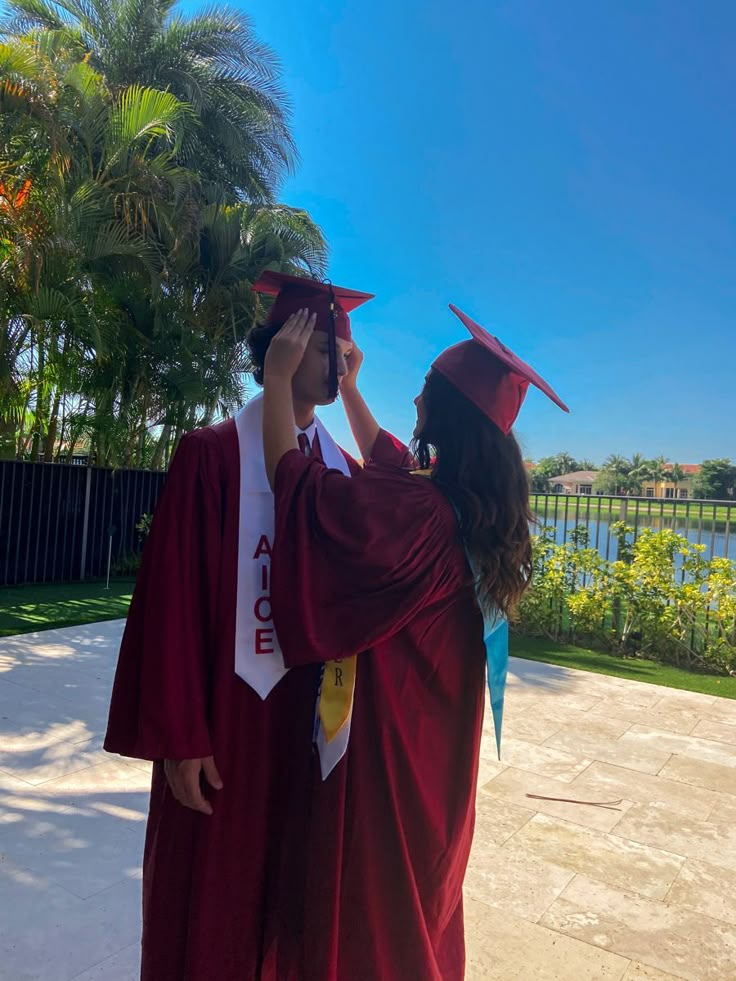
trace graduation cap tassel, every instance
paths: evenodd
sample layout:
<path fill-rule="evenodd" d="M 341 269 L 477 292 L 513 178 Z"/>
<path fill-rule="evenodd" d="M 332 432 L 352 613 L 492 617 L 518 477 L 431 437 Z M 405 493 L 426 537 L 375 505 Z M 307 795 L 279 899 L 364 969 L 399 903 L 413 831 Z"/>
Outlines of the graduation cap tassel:
<path fill-rule="evenodd" d="M 332 285 L 328 280 L 327 284 L 329 288 L 329 298 L 330 320 L 328 327 L 328 353 L 329 363 L 328 386 L 329 394 L 331 398 L 337 398 L 339 390 L 337 368 L 337 353 L 335 319 L 336 321 L 335 296 Z"/>

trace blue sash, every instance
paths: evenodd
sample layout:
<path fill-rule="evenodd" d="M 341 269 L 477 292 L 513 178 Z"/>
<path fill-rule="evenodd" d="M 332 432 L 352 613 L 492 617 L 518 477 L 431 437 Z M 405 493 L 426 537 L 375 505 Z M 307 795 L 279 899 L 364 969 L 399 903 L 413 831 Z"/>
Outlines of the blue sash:
<path fill-rule="evenodd" d="M 483 617 L 483 635 L 486 652 L 487 680 L 489 690 L 498 758 L 501 759 L 501 741 L 504 701 L 508 667 L 509 649 L 509 636 L 508 621 L 497 611 L 485 612 L 476 586 L 476 598 Z M 476 583 L 478 578 L 476 566 L 466 549 L 468 561 Z"/>
<path fill-rule="evenodd" d="M 501 759 L 501 741 L 504 701 L 507 676 L 509 652 L 509 631 L 507 621 L 497 613 L 494 620 L 484 614 L 484 641 L 486 649 L 487 678 L 490 696 L 498 758 Z"/>

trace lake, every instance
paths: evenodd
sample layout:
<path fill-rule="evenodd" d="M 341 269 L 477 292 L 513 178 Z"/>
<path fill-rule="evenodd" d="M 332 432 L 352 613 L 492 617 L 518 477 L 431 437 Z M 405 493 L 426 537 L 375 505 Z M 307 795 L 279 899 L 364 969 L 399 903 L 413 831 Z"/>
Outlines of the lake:
<path fill-rule="evenodd" d="M 635 530 L 635 534 L 644 528 L 674 530 L 692 543 L 706 545 L 706 557 L 728 557 L 736 562 L 736 502 L 712 502 L 659 500 L 644 498 L 618 498 L 531 494 L 531 508 L 541 526 L 554 527 L 556 542 L 570 541 L 570 534 L 580 524 L 588 529 L 590 547 L 596 548 L 605 559 L 616 560 L 618 552 L 617 540 L 610 532 L 610 524 L 623 520 Z"/>

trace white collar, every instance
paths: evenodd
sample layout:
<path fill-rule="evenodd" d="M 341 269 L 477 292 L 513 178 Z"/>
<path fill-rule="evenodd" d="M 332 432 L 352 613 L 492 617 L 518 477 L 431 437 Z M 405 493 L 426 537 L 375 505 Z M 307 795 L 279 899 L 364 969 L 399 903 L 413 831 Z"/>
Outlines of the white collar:
<path fill-rule="evenodd" d="M 311 424 L 303 430 L 298 427 L 295 427 L 297 436 L 302 434 L 306 436 L 309 442 L 310 446 L 313 445 L 317 427 L 317 420 L 315 416 Z"/>

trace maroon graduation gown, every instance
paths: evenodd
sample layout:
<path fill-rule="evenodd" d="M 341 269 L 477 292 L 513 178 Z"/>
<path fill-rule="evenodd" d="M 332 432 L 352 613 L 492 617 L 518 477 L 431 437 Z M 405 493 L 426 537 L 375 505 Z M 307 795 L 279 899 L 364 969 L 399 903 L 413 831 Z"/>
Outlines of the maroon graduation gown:
<path fill-rule="evenodd" d="M 252 981 L 275 978 L 270 967 L 275 949 L 272 927 L 283 822 L 288 809 L 306 811 L 312 751 L 311 741 L 319 668 L 289 672 L 264 701 L 234 673 L 234 651 L 240 479 L 239 446 L 233 420 L 185 435 L 176 454 L 154 517 L 123 638 L 113 692 L 105 748 L 111 752 L 155 761 L 144 856 L 142 981 Z M 215 813 L 209 817 L 184 808 L 173 798 L 163 773 L 162 759 L 197 758 L 213 754 L 225 789 L 207 792 Z M 298 875 L 299 854 L 295 855 L 292 875 Z"/>
<path fill-rule="evenodd" d="M 285 832 L 291 854 L 307 848 L 309 865 L 304 889 L 288 914 L 301 929 L 301 950 L 278 970 L 281 981 L 456 981 L 464 976 L 462 888 L 474 826 L 474 805 L 484 701 L 485 656 L 482 623 L 452 507 L 431 481 L 399 468 L 408 459 L 406 450 L 381 432 L 371 465 L 351 481 L 291 451 L 279 464 L 276 483 L 276 528 L 272 566 L 272 594 L 275 623 L 287 664 L 300 666 L 358 653 L 356 689 L 350 742 L 346 756 L 324 783 L 314 762 L 310 816 L 299 815 Z"/>

